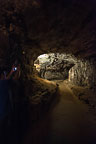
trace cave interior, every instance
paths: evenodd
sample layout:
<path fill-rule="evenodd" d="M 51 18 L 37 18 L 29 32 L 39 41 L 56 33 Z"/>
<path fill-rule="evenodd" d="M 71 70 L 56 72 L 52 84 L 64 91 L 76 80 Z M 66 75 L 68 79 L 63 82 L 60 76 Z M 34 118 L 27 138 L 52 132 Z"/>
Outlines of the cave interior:
<path fill-rule="evenodd" d="M 66 93 L 65 98 L 68 100 L 70 92 L 70 100 L 71 98 L 71 94 L 75 96 L 78 101 L 87 105 L 89 109 L 92 109 L 93 115 L 96 115 L 96 4 L 95 0 L 28 0 L 5 0 L 7 1 L 0 0 L 0 74 L 2 70 L 8 75 L 13 65 L 17 66 L 20 65 L 19 78 L 15 80 L 12 80 L 11 89 L 13 98 L 12 99 L 12 105 L 13 105 L 11 117 L 13 118 L 13 123 L 11 120 L 11 126 L 7 127 L 5 131 L 8 135 L 8 129 L 11 135 L 13 130 L 13 139 L 8 136 L 11 141 L 17 144 L 22 141 L 22 144 L 30 144 L 31 140 L 33 144 L 42 144 L 41 139 L 40 133 L 37 133 L 38 129 L 40 130 L 40 124 L 41 124 L 45 115 L 54 107 L 58 104 L 60 100 L 58 99 L 59 95 L 63 96 L 63 93 Z M 52 137 L 50 133 L 50 139 L 49 143 L 44 142 L 44 144 L 57 144 L 57 143 L 64 144 L 63 137 L 61 141 L 59 141 L 61 137 L 60 137 L 58 133 L 58 139 L 56 143 L 56 137 L 57 136 Z M 93 134 L 89 140 L 91 144 L 96 143 L 95 135 Z M 31 133 L 29 129 L 30 125 L 32 125 L 32 129 L 35 130 L 35 136 L 32 130 L 32 141 L 30 137 Z M 60 134 L 67 139 L 66 134 Z M 24 142 L 24 134 L 27 139 L 25 143 Z M 95 128 L 96 124 L 94 124 L 94 133 L 96 132 Z M 65 133 L 67 132 L 66 125 L 65 127 Z M 64 104 L 61 109 L 65 109 Z M 85 144 L 89 144 L 87 140 L 86 140 Z M 61 126 L 58 121 L 56 124 Z M 42 138 L 44 135 L 42 131 L 42 133 Z M 51 106 L 56 102 L 53 107 Z M 82 128 L 82 130 L 88 131 L 86 130 Z M 24 131 L 27 131 L 27 135 Z M 76 137 L 75 133 L 73 137 Z M 79 133 L 77 137 L 80 137 Z M 28 140 L 30 138 L 30 143 Z M 68 92 L 65 90 L 68 89 Z M 69 108 L 70 110 L 71 103 Z M 60 114 L 60 112 L 56 111 Z M 39 128 L 37 128 L 38 124 Z M 72 138 L 72 142 L 74 141 Z M 15 124 L 17 127 L 16 129 Z"/>

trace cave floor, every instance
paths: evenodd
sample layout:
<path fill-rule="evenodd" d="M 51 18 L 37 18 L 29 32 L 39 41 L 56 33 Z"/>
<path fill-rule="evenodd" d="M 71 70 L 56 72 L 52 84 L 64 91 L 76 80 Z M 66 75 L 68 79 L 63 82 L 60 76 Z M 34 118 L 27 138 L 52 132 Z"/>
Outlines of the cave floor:
<path fill-rule="evenodd" d="M 23 144 L 74 144 L 96 144 L 96 116 L 90 111 L 89 106 L 78 99 L 73 93 L 71 89 L 67 85 L 62 82 L 59 82 L 59 89 L 58 96 L 56 96 L 60 99 L 56 100 L 59 102 L 54 102 L 47 114 L 40 120 L 33 125 L 30 122 L 30 129 L 29 129 L 25 138 Z"/>

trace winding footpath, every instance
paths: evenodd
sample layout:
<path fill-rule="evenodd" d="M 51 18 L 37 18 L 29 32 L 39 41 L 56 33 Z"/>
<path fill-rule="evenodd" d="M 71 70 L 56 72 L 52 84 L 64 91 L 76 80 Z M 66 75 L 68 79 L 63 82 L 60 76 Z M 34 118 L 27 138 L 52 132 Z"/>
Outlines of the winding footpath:
<path fill-rule="evenodd" d="M 30 123 L 30 129 L 28 133 L 26 134 L 28 134 L 24 140 L 24 144 L 96 144 L 96 117 L 89 109 L 88 105 L 87 105 L 80 101 L 78 99 L 73 93 L 71 89 L 65 84 L 63 82 L 59 83 L 59 89 L 57 101 L 51 107 L 46 116 L 43 117 L 42 120 L 39 121 L 34 124 L 32 127 Z"/>

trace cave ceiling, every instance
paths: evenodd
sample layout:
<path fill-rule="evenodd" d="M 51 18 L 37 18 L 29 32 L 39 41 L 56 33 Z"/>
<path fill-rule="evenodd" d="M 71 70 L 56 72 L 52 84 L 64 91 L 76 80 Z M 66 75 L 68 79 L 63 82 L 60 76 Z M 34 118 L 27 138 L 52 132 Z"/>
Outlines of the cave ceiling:
<path fill-rule="evenodd" d="M 95 0 L 18 0 L 13 0 L 15 1 L 8 0 L 4 1 L 0 0 L 1 5 L 0 8 L 0 41 L 1 49 L 3 49 L 4 53 L 8 51 L 12 52 L 13 48 L 13 52 L 16 47 L 16 46 L 11 46 L 11 50 L 9 50 L 10 46 L 9 35 L 8 35 L 13 29 L 18 36 L 20 37 L 15 40 L 15 44 L 19 39 L 21 40 L 19 43 L 21 42 L 22 50 L 23 51 L 29 55 L 35 57 L 35 58 L 41 54 L 53 52 L 66 53 L 72 54 L 76 56 L 77 57 L 85 58 L 87 59 L 91 58 L 95 59 L 96 57 L 96 9 L 95 11 L 96 4 Z M 0 53 L 0 58 L 2 57 Z M 13 44 L 14 45 L 14 41 Z"/>

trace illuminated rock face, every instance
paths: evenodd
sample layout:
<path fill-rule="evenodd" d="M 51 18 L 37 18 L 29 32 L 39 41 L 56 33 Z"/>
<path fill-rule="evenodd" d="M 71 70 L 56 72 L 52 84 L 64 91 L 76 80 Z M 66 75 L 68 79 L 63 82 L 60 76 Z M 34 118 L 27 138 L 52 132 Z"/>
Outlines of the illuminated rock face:
<path fill-rule="evenodd" d="M 35 62 L 36 63 L 38 63 L 38 65 L 35 64 L 40 76 L 40 77 L 50 80 L 57 80 L 57 79 L 61 80 L 68 79 L 69 71 L 70 68 L 75 65 L 76 60 L 77 59 L 72 56 L 67 54 L 51 53 L 50 54 L 46 54 L 39 56 Z"/>
<path fill-rule="evenodd" d="M 39 56 L 35 62 L 35 65 L 37 62 L 36 68 L 38 72 L 40 77 L 45 79 L 52 80 L 63 80 L 68 79 L 69 81 L 70 82 L 76 85 L 83 86 L 92 86 L 96 85 L 96 74 L 95 76 L 96 70 L 94 66 L 95 65 L 94 61 L 90 61 L 86 60 L 78 59 L 73 56 L 69 54 L 49 53 L 51 54 L 44 54 Z"/>
<path fill-rule="evenodd" d="M 76 85 L 85 86 L 96 86 L 96 74 L 95 76 L 96 70 L 94 66 L 94 62 L 92 61 L 88 61 L 80 60 L 82 61 L 78 60 L 74 67 L 73 66 L 71 70 L 70 68 L 69 75 L 69 81 L 74 84 Z"/>

